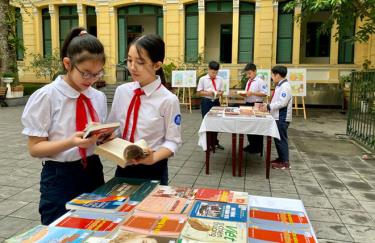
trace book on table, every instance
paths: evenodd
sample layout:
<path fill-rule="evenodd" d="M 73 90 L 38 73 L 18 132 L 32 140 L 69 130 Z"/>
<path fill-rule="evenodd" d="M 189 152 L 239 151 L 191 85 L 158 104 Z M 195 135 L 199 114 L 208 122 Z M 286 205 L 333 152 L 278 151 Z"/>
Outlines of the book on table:
<path fill-rule="evenodd" d="M 149 154 L 149 152 L 146 141 L 142 139 L 134 143 L 125 140 L 120 138 L 115 138 L 111 140 L 96 147 L 94 153 L 104 158 L 117 163 L 120 167 L 125 168 L 126 166 L 131 160 L 136 159 L 136 160 L 146 158 Z"/>
<path fill-rule="evenodd" d="M 187 216 L 180 214 L 162 214 L 143 212 L 136 211 L 128 217 L 124 223 L 119 227 L 123 230 L 149 235 L 156 235 L 161 236 L 178 237 L 182 230 L 187 220 Z"/>
<path fill-rule="evenodd" d="M 183 214 L 187 215 L 190 211 L 193 204 L 194 200 L 184 198 L 172 197 L 163 197 L 153 196 L 149 195 L 142 201 L 137 205 L 135 209 L 139 211 L 150 212 L 150 213 L 171 214 Z"/>
<path fill-rule="evenodd" d="M 116 123 L 109 123 L 105 124 L 99 123 L 89 123 L 85 129 L 84 131 L 83 138 L 87 138 L 95 134 L 99 134 L 104 136 L 103 139 L 105 139 L 105 137 L 111 135 L 116 129 L 120 127 L 120 123 L 118 122 L 114 122 Z"/>
<path fill-rule="evenodd" d="M 68 228 L 80 229 L 85 230 L 89 230 L 93 232 L 92 236 L 100 237 L 104 237 L 109 235 L 116 231 L 120 225 L 125 219 L 123 214 L 113 213 L 103 213 L 88 211 L 75 210 L 71 210 L 66 213 L 56 220 L 50 224 L 50 226 Z"/>
<path fill-rule="evenodd" d="M 91 231 L 83 230 L 82 229 L 66 228 L 55 227 L 51 226 L 38 225 L 33 228 L 21 234 L 15 236 L 9 239 L 5 240 L 6 243 L 39 243 L 62 242 L 81 243 L 85 242 L 92 233 Z"/>
<path fill-rule="evenodd" d="M 199 188 L 196 193 L 195 196 L 195 200 L 200 200 L 222 202 L 232 203 L 243 204 L 247 205 L 248 203 L 248 194 L 247 192 L 243 192 L 227 190 L 223 189 L 203 188 Z"/>
<path fill-rule="evenodd" d="M 66 203 L 66 208 L 70 210 L 83 210 L 99 212 L 117 212 L 125 204 L 128 199 L 128 196 L 110 196 L 112 195 L 107 196 L 91 193 L 84 193 Z"/>
<path fill-rule="evenodd" d="M 142 242 L 163 243 L 177 243 L 177 239 L 178 238 L 174 237 L 155 235 L 150 235 L 133 232 L 128 231 L 120 229 L 115 233 L 111 236 L 107 237 L 104 241 L 102 238 L 96 237 L 90 237 L 84 242 L 87 243 L 129 243 Z"/>
<path fill-rule="evenodd" d="M 247 205 L 236 204 L 230 203 L 217 202 L 205 201 L 199 201 L 199 200 L 195 202 L 193 207 L 190 213 L 190 218 L 203 218 L 207 219 L 220 220 L 240 222 L 247 223 Z"/>
<path fill-rule="evenodd" d="M 159 185 L 148 195 L 153 196 L 159 197 L 180 198 L 193 199 L 195 198 L 195 194 L 197 190 L 190 187 L 171 186 Z"/>
<path fill-rule="evenodd" d="M 180 235 L 179 239 L 179 243 L 187 243 L 210 242 L 219 242 L 223 243 L 230 242 L 243 243 L 247 242 L 246 223 L 216 220 L 209 219 L 193 218 L 189 218 L 186 223 Z"/>

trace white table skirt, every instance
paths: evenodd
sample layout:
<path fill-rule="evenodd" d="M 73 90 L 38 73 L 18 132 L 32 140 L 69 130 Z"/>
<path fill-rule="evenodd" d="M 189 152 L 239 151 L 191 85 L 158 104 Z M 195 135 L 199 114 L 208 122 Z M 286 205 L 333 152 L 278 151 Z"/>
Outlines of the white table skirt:
<path fill-rule="evenodd" d="M 206 132 L 222 132 L 240 134 L 249 134 L 258 135 L 269 136 L 280 139 L 279 131 L 278 130 L 277 125 L 273 117 L 269 115 L 266 117 L 246 117 L 238 116 L 222 117 L 208 116 L 206 115 L 202 122 L 198 133 L 199 137 L 198 146 L 199 144 L 205 152 L 207 149 Z"/>

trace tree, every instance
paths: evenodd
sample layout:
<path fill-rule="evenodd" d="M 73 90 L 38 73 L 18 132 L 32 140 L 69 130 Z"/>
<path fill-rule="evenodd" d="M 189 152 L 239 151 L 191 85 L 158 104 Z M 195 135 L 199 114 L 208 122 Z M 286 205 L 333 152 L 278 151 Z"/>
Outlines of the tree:
<path fill-rule="evenodd" d="M 8 72 L 10 71 L 12 72 L 16 71 L 12 69 L 10 64 L 16 62 L 16 59 L 15 50 L 11 50 L 11 47 L 8 42 L 9 33 L 10 33 L 9 19 L 10 8 L 11 10 L 10 1 L 8 0 L 1 0 L 0 3 L 0 58 L 1 72 Z M 14 51 L 14 53 L 11 52 Z"/>
<path fill-rule="evenodd" d="M 331 13 L 327 22 L 322 25 L 321 31 L 326 33 L 331 29 L 333 24 L 336 22 L 338 27 L 334 36 L 338 40 L 345 36 L 345 33 L 350 33 L 354 20 L 358 19 L 362 21 L 362 26 L 356 30 L 355 34 L 350 41 L 367 42 L 372 34 L 375 34 L 375 0 L 293 0 L 286 5 L 284 10 L 290 10 L 302 5 L 302 14 L 297 17 L 297 21 L 303 21 L 307 20 L 312 16 L 321 11 L 328 11 Z"/>

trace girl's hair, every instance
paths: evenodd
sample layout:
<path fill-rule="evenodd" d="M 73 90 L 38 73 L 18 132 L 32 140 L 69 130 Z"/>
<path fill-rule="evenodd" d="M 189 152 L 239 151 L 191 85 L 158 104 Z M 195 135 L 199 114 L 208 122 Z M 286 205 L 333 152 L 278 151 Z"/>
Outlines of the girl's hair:
<path fill-rule="evenodd" d="M 157 35 L 151 34 L 147 34 L 139 37 L 134 40 L 129 46 L 129 48 L 134 45 L 136 47 L 139 57 L 142 58 L 141 51 L 142 49 L 147 52 L 148 56 L 154 64 L 155 63 L 159 61 L 163 63 L 165 56 L 165 44 L 163 40 Z M 159 75 L 163 86 L 166 82 L 164 73 L 162 67 L 156 71 L 156 75 Z"/>
<path fill-rule="evenodd" d="M 60 57 L 62 61 L 64 57 L 70 58 L 73 64 L 80 63 L 89 60 L 98 60 L 104 64 L 106 60 L 105 54 L 104 52 L 104 48 L 101 42 L 94 36 L 88 33 L 85 28 L 81 27 L 75 27 L 71 31 L 66 37 L 64 41 Z"/>

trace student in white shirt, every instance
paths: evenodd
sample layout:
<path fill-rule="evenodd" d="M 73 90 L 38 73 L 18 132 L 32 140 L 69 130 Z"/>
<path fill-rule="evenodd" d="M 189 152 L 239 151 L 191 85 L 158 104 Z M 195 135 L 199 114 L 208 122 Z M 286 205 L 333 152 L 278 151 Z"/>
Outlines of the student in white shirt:
<path fill-rule="evenodd" d="M 97 38 L 89 34 L 82 28 L 74 28 L 66 38 L 61 51 L 61 59 L 67 74 L 56 77 L 55 81 L 41 88 L 31 95 L 25 107 L 22 117 L 22 123 L 24 127 L 22 133 L 28 136 L 28 147 L 30 155 L 42 159 L 43 167 L 41 174 L 40 189 L 41 195 L 39 209 L 42 224 L 48 225 L 66 212 L 65 203 L 85 192 L 90 192 L 104 184 L 103 168 L 99 157 L 93 154 L 94 147 L 98 139 L 97 135 L 84 139 L 82 137 L 85 126 L 90 122 L 104 122 L 107 114 L 106 96 L 90 86 L 104 75 L 105 54 L 103 45 Z"/>
<path fill-rule="evenodd" d="M 287 67 L 279 65 L 280 66 L 274 66 L 271 71 L 272 75 L 272 79 L 276 85 L 275 90 L 273 94 L 270 102 L 265 109 L 269 111 L 276 121 L 280 136 L 280 139 L 274 139 L 275 144 L 277 151 L 279 157 L 272 161 L 272 169 L 290 169 L 289 155 L 288 140 L 288 136 L 287 132 L 289 125 L 292 120 L 292 101 L 291 86 L 286 78 L 287 72 Z"/>
<path fill-rule="evenodd" d="M 176 153 L 182 143 L 181 136 L 181 117 L 178 98 L 175 95 L 165 88 L 160 77 L 164 77 L 162 69 L 162 65 L 165 55 L 165 45 L 162 39 L 156 35 L 143 35 L 133 41 L 130 45 L 127 58 L 127 67 L 131 75 L 134 82 L 123 84 L 116 89 L 112 106 L 108 121 L 120 121 L 120 136 L 124 139 L 133 142 L 142 139 L 146 141 L 150 149 L 150 155 L 144 159 L 133 160 L 131 165 L 126 166 L 125 168 L 117 167 L 115 174 L 118 177 L 124 177 L 160 180 L 162 185 L 168 185 L 168 158 Z"/>
<path fill-rule="evenodd" d="M 219 97 L 223 94 L 224 88 L 224 81 L 221 77 L 217 75 L 220 65 L 217 61 L 210 61 L 208 65 L 208 74 L 200 78 L 197 87 L 197 91 L 202 98 L 201 101 L 201 109 L 202 119 L 206 115 L 213 106 L 220 106 Z M 219 140 L 217 138 L 218 133 L 216 132 L 214 136 L 216 148 L 222 150 L 225 148 L 219 144 Z"/>
<path fill-rule="evenodd" d="M 248 79 L 245 88 L 246 93 L 240 95 L 245 97 L 245 105 L 249 106 L 253 106 L 257 103 L 263 103 L 263 98 L 267 95 L 268 91 L 266 83 L 256 74 L 257 70 L 256 65 L 252 63 L 247 63 L 243 71 L 245 72 Z M 247 135 L 248 139 L 249 145 L 244 148 L 244 151 L 251 153 L 262 153 L 263 147 L 263 136 L 259 135 Z"/>

